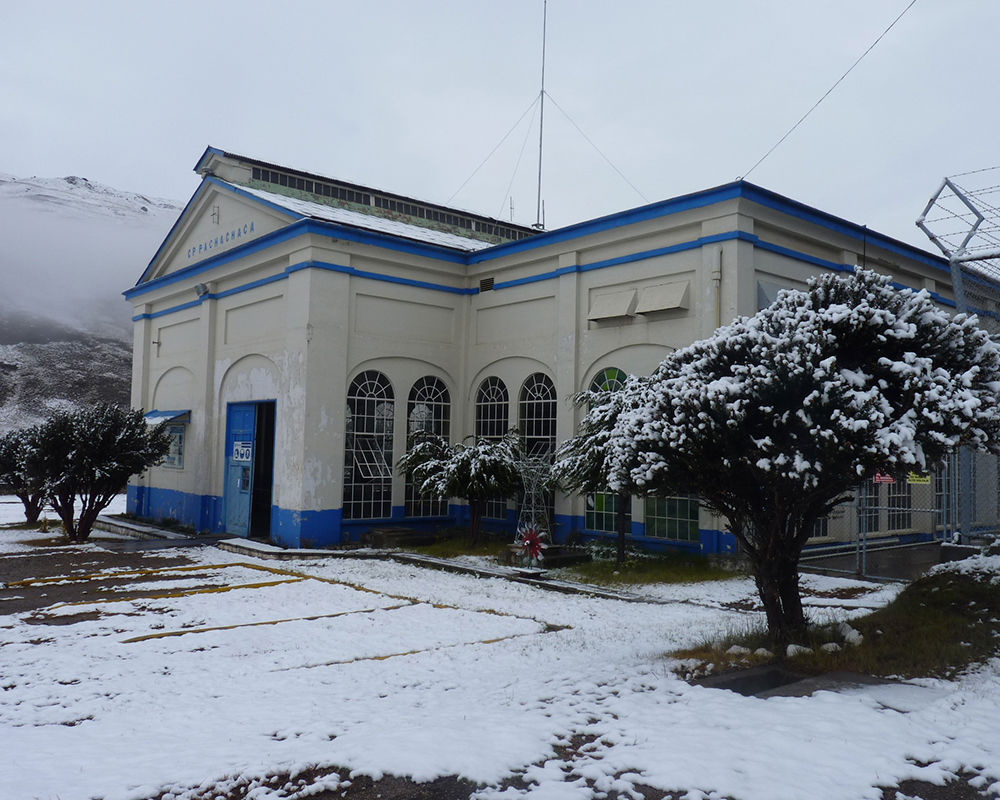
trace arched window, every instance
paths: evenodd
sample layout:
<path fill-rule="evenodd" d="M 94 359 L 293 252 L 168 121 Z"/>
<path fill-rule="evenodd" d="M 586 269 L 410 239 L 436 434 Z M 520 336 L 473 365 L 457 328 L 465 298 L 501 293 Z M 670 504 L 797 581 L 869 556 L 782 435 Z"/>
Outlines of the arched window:
<path fill-rule="evenodd" d="M 504 383 L 499 377 L 491 376 L 484 379 L 477 390 L 475 414 L 475 439 L 498 440 L 509 430 L 509 393 Z M 488 501 L 483 516 L 491 519 L 502 519 L 506 517 L 507 498 L 498 498 Z"/>
<path fill-rule="evenodd" d="M 476 413 L 475 434 L 477 439 L 499 439 L 506 433 L 509 427 L 509 395 L 506 387 L 502 380 L 495 376 L 490 376 L 481 383 L 477 392 L 476 401 Z"/>
<path fill-rule="evenodd" d="M 590 391 L 595 392 L 612 392 L 617 391 L 624 387 L 627 377 L 626 372 L 614 367 L 610 367 L 604 369 L 596 374 L 590 386 Z"/>
<path fill-rule="evenodd" d="M 381 372 L 370 370 L 360 373 L 353 381 L 348 389 L 344 473 L 343 518 L 348 519 L 375 519 L 391 517 L 394 394 L 390 382 Z"/>
<path fill-rule="evenodd" d="M 631 497 L 621 498 L 613 493 L 599 492 L 585 496 L 585 529 L 613 533 L 617 532 L 617 516 L 619 502 L 623 504 L 626 517 L 626 531 L 631 531 Z M 627 376 L 621 369 L 609 367 L 597 372 L 589 387 L 591 392 L 612 392 L 620 390 L 624 386 Z"/>
<path fill-rule="evenodd" d="M 544 373 L 534 373 L 528 377 L 522 385 L 519 401 L 519 425 L 526 453 L 530 456 L 547 456 L 554 452 L 556 439 L 556 393 L 552 381 Z"/>
<path fill-rule="evenodd" d="M 549 459 L 554 452 L 556 444 L 556 396 L 554 384 L 544 373 L 534 373 L 527 378 L 522 385 L 519 400 L 519 424 L 524 452 L 529 457 Z M 549 491 L 545 493 L 545 502 L 548 519 L 550 523 L 554 522 L 554 493 Z"/>
<path fill-rule="evenodd" d="M 450 433 L 450 396 L 447 388 L 441 380 L 432 376 L 426 376 L 419 379 L 412 387 L 409 396 L 407 408 L 407 437 L 420 432 L 436 435 L 448 440 Z M 447 498 L 431 498 L 418 495 L 408 476 L 405 487 L 405 497 L 406 515 L 415 517 L 442 516 L 447 514 Z"/>

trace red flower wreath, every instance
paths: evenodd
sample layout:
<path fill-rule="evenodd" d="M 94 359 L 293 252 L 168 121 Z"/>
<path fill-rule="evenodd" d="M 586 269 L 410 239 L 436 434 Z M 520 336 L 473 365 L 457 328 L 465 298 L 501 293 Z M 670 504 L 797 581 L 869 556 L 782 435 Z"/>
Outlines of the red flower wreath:
<path fill-rule="evenodd" d="M 520 544 L 522 555 L 531 561 L 536 561 L 541 554 L 541 534 L 535 527 L 528 527 L 522 531 Z"/>

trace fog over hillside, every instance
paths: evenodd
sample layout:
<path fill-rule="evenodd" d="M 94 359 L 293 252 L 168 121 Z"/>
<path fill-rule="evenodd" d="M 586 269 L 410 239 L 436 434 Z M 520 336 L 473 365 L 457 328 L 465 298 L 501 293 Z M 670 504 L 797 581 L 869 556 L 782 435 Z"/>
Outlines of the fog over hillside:
<path fill-rule="evenodd" d="M 132 311 L 120 293 L 134 284 L 180 212 L 179 204 L 130 192 L 120 191 L 80 177 L 52 178 L 18 178 L 0 173 L 0 299 L 0 343 L 8 344 L 23 341 L 22 330 L 30 341 L 49 340 L 65 328 L 106 336 L 128 336 Z"/>
<path fill-rule="evenodd" d="M 122 298 L 122 291 L 133 286 L 181 211 L 177 203 L 111 188 L 79 177 L 53 178 L 17 178 L 0 172 L 0 432 L 41 421 L 52 410 L 104 401 L 127 403 L 129 398 L 131 346 L 131 306 Z"/>

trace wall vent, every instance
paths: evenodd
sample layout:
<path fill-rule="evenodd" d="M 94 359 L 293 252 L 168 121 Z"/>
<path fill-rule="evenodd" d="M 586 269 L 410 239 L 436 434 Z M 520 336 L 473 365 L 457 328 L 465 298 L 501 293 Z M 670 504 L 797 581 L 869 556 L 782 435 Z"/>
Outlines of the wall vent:
<path fill-rule="evenodd" d="M 484 292 L 493 290 L 494 286 L 494 278 L 492 277 L 481 279 L 479 285 L 479 291 Z"/>

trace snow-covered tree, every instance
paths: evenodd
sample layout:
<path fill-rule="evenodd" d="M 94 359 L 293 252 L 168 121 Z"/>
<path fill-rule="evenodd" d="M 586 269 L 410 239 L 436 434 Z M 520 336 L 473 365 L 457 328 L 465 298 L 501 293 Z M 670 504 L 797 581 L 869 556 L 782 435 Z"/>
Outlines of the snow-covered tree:
<path fill-rule="evenodd" d="M 877 472 L 898 475 L 935 466 L 959 446 L 1000 452 L 1000 347 L 967 315 L 952 316 L 934 305 L 927 293 L 895 288 L 888 277 L 860 270 L 853 276 L 830 275 L 811 281 L 809 291 L 784 291 L 770 308 L 719 329 L 713 337 L 672 353 L 647 381 L 634 384 L 623 399 L 602 457 L 610 491 L 635 490 L 650 494 L 698 494 L 703 505 L 725 517 L 750 560 L 772 635 L 786 641 L 806 624 L 799 592 L 798 558 L 817 521 L 852 494 L 852 488 Z M 601 406 L 588 414 L 583 430 L 603 427 Z"/>
<path fill-rule="evenodd" d="M 37 430 L 37 465 L 47 499 L 60 518 L 70 541 L 86 541 L 97 516 L 125 486 L 129 476 L 142 472 L 159 462 L 169 450 L 170 440 L 164 425 L 149 426 L 140 412 L 110 404 L 100 404 L 89 409 L 54 414 Z M 77 500 L 80 505 L 79 517 L 74 513 Z"/>
<path fill-rule="evenodd" d="M 45 499 L 42 482 L 31 465 L 36 451 L 37 427 L 10 431 L 0 438 L 0 484 L 8 485 L 24 506 L 27 524 L 33 525 L 37 522 L 45 503 Z"/>
<path fill-rule="evenodd" d="M 574 397 L 574 404 L 590 409 L 579 426 L 576 436 L 564 442 L 556 452 L 551 473 L 560 487 L 569 492 L 592 493 L 607 492 L 609 470 L 607 445 L 619 417 L 648 379 L 641 376 L 629 376 L 621 388 L 613 390 L 592 390 L 580 393 Z M 637 487 L 625 481 L 619 484 L 616 491 L 617 565 L 622 565 L 625 560 L 627 520 L 625 510 L 632 494 L 637 493 Z"/>
<path fill-rule="evenodd" d="M 519 435 L 513 431 L 498 440 L 480 440 L 468 445 L 462 444 L 449 445 L 446 440 L 436 435 L 421 433 L 414 436 L 408 451 L 400 460 L 397 467 L 401 472 L 411 475 L 416 490 L 420 494 L 437 498 L 459 497 L 467 500 L 470 512 L 470 534 L 474 542 L 478 540 L 481 520 L 488 500 L 498 497 L 505 497 L 514 493 L 520 484 L 519 461 Z"/>

